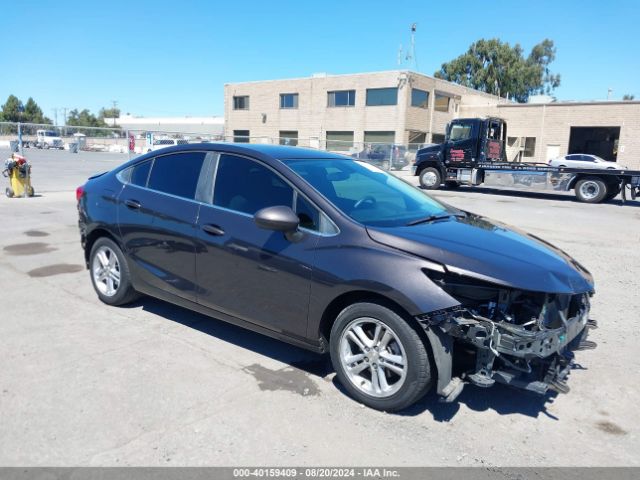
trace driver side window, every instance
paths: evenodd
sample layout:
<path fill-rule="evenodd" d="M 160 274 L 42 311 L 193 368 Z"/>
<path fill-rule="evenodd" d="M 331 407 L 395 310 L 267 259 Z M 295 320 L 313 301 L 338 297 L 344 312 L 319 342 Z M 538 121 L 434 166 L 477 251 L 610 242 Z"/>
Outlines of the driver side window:
<path fill-rule="evenodd" d="M 267 207 L 284 205 L 293 207 L 293 189 L 281 177 L 271 170 L 258 162 L 239 156 L 224 154 L 219 159 L 214 188 L 213 204 L 220 207 L 252 215 L 259 210 Z"/>

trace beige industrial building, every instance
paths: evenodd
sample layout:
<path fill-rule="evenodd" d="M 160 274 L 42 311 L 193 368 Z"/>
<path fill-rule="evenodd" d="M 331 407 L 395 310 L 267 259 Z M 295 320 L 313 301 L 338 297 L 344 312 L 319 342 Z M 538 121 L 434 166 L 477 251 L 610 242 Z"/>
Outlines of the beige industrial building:
<path fill-rule="evenodd" d="M 439 79 L 409 71 L 387 71 L 382 72 L 342 75 L 318 74 L 305 78 L 225 84 L 225 135 L 228 140 L 300 145 L 337 151 L 353 152 L 361 150 L 367 143 L 393 143 L 407 145 L 413 150 L 426 143 L 439 143 L 443 141 L 447 123 L 454 118 L 493 116 L 504 118 L 507 122 L 508 140 L 507 153 L 509 160 L 545 162 L 550 158 L 569 153 L 592 153 L 634 169 L 640 169 L 640 102 L 556 102 L 520 104 Z"/>

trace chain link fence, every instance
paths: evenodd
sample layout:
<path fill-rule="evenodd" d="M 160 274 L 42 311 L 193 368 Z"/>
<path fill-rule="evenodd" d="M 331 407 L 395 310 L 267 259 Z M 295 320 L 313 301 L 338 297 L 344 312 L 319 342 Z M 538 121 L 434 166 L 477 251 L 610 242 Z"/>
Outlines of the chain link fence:
<path fill-rule="evenodd" d="M 52 149 L 65 150 L 71 153 L 84 152 L 106 152 L 127 154 L 131 157 L 174 145 L 225 142 L 297 146 L 329 151 L 349 156 L 372 164 L 386 170 L 402 170 L 414 161 L 417 150 L 428 144 L 420 143 L 403 144 L 376 142 L 361 142 L 323 139 L 318 137 L 298 138 L 297 133 L 292 131 L 290 135 L 277 137 L 209 134 L 156 130 L 126 130 L 119 128 L 84 127 L 23 123 L 0 122 L 0 148 L 4 147 L 16 152 L 28 149 Z"/>

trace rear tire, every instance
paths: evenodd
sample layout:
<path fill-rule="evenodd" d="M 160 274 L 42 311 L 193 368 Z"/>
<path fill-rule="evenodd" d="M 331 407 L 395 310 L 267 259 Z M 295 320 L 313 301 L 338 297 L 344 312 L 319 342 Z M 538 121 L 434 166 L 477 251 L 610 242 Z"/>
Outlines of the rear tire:
<path fill-rule="evenodd" d="M 100 300 L 108 305 L 117 306 L 129 303 L 140 296 L 133 288 L 130 279 L 130 271 L 125 257 L 118 245 L 113 241 L 106 237 L 101 237 L 93 244 L 89 258 L 89 267 L 91 280 L 94 288 Z"/>
<path fill-rule="evenodd" d="M 7 187 L 5 191 L 5 193 L 8 198 L 13 198 L 14 194 L 14 191 L 9 187 Z"/>
<path fill-rule="evenodd" d="M 578 180 L 575 186 L 575 194 L 579 201 L 587 203 L 599 203 L 603 201 L 607 194 L 607 185 L 600 177 L 590 176 Z"/>
<path fill-rule="evenodd" d="M 407 320 L 388 308 L 374 303 L 356 303 L 344 309 L 338 316 L 332 327 L 330 338 L 330 349 L 331 359 L 339 381 L 354 399 L 374 409 L 386 411 L 397 411 L 412 405 L 426 393 L 432 384 L 431 364 L 425 343 Z"/>
<path fill-rule="evenodd" d="M 439 171 L 435 168 L 431 167 L 427 167 L 420 172 L 419 177 L 419 181 L 422 188 L 430 190 L 434 190 L 439 189 L 442 181 L 441 175 Z"/>

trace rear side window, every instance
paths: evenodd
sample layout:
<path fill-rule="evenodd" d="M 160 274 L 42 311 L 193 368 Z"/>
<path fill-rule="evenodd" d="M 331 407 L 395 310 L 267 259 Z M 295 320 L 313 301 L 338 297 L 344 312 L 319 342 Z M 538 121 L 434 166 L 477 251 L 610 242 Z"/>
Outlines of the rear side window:
<path fill-rule="evenodd" d="M 214 188 L 213 205 L 252 215 L 259 210 L 267 207 L 285 205 L 291 207 L 293 202 L 293 189 L 278 175 L 266 167 L 257 162 L 238 156 L 223 154 L 219 159 Z"/>
<path fill-rule="evenodd" d="M 202 152 L 183 152 L 155 157 L 149 178 L 148 184 L 148 188 L 170 194 L 189 199 L 194 199 L 200 173 L 204 160 L 206 154 Z"/>
<path fill-rule="evenodd" d="M 130 183 L 138 186 L 145 187 L 148 179 L 149 173 L 151 167 L 152 161 L 148 161 L 143 163 L 139 164 L 133 168 L 131 174 Z"/>

